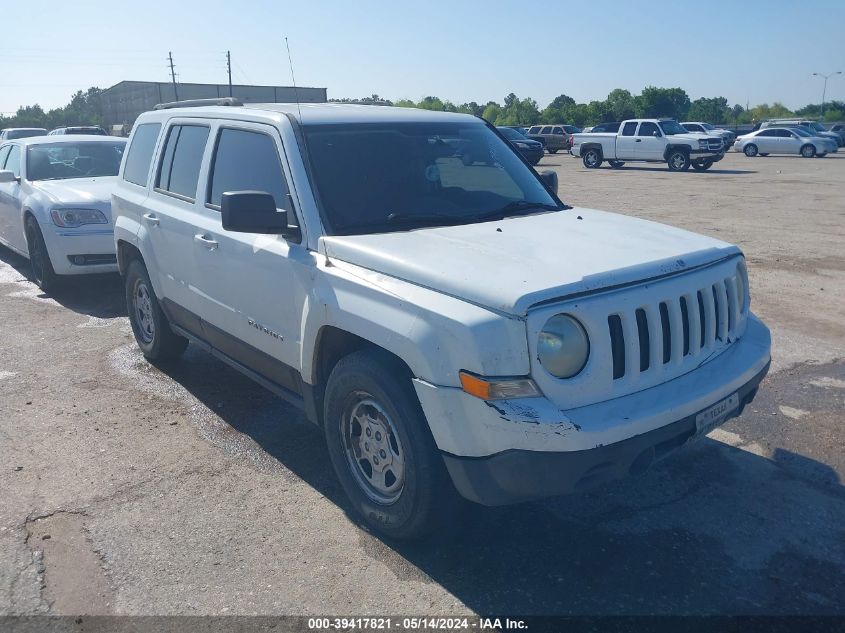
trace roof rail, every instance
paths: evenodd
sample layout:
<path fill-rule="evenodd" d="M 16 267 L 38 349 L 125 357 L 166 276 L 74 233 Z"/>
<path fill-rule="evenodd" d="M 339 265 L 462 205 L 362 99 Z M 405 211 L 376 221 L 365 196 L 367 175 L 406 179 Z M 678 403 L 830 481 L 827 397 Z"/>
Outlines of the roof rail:
<path fill-rule="evenodd" d="M 223 98 L 213 98 L 186 100 L 158 104 L 154 106 L 153 110 L 161 110 L 188 107 L 217 106 L 242 106 L 243 102 L 239 99 L 232 97 L 225 97 Z"/>

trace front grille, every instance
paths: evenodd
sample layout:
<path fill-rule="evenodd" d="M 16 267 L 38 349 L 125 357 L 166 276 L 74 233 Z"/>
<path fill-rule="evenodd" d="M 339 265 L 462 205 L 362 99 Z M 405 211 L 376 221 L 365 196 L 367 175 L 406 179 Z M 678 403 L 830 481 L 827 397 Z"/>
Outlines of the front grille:
<path fill-rule="evenodd" d="M 688 357 L 696 357 L 709 354 L 716 348 L 729 344 L 734 340 L 742 318 L 744 298 L 739 296 L 736 276 L 731 276 L 685 294 L 650 305 L 641 306 L 630 312 L 615 313 L 608 316 L 608 323 L 614 380 L 633 377 L 650 372 L 660 371 L 662 366 L 672 364 L 679 365 Z"/>
<path fill-rule="evenodd" d="M 711 150 L 720 150 L 723 144 L 721 139 L 708 139 L 708 148 Z"/>

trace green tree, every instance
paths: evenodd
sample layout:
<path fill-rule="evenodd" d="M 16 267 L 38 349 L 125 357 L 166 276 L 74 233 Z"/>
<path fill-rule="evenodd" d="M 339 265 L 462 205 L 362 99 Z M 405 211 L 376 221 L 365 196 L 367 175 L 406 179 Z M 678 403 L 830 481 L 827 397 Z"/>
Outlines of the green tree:
<path fill-rule="evenodd" d="M 660 88 L 653 86 L 647 86 L 643 90 L 638 99 L 637 115 L 643 118 L 669 117 L 680 120 L 686 118 L 690 105 L 690 100 L 686 92 L 680 88 Z"/>
<path fill-rule="evenodd" d="M 458 106 L 458 111 L 464 113 L 471 114 L 475 116 L 483 116 L 484 107 L 473 101 Z"/>
<path fill-rule="evenodd" d="M 632 118 L 636 116 L 637 103 L 636 99 L 628 90 L 622 89 L 615 89 L 608 94 L 606 101 L 606 110 L 614 121 L 621 121 Z"/>
<path fill-rule="evenodd" d="M 540 117 L 540 113 L 536 101 L 530 98 L 520 99 L 513 93 L 511 93 L 505 97 L 503 108 L 497 120 L 497 125 L 530 125 L 537 122 Z"/>
<path fill-rule="evenodd" d="M 716 97 L 712 98 L 700 98 L 695 100 L 691 104 L 686 118 L 696 121 L 703 121 L 713 123 L 726 123 L 731 117 L 731 110 L 728 106 L 727 100 L 723 97 Z"/>
<path fill-rule="evenodd" d="M 499 124 L 499 120 L 502 114 L 502 109 L 500 105 L 494 102 L 488 102 L 483 111 L 482 118 L 494 125 Z"/>

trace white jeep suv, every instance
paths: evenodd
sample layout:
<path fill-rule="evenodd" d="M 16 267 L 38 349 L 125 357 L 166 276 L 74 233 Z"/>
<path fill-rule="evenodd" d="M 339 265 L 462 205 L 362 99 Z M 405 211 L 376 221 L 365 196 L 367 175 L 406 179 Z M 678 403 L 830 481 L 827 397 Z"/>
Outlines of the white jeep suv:
<path fill-rule="evenodd" d="M 132 327 L 140 349 L 151 361 L 177 356 L 190 340 L 305 410 L 309 419 L 324 429 L 332 464 L 353 505 L 367 523 L 392 537 L 414 538 L 448 522 L 461 496 L 488 506 L 577 491 L 647 468 L 654 460 L 739 413 L 753 397 L 770 364 L 769 330 L 750 313 L 745 258 L 736 246 L 671 227 L 611 213 L 567 207 L 557 198 L 555 174 L 538 175 L 489 123 L 468 115 L 398 108 L 332 104 L 230 104 L 226 106 L 165 107 L 138 117 L 113 196 L 116 244 Z"/>

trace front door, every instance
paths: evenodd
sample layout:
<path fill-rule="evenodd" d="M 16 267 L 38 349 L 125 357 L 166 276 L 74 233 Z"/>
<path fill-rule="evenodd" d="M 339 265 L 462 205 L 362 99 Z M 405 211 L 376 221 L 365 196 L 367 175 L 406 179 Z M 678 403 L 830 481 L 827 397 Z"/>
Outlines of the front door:
<path fill-rule="evenodd" d="M 656 123 L 649 121 L 645 121 L 640 124 L 635 141 L 635 158 L 642 160 L 663 160 L 663 156 L 665 147 L 665 141 L 661 131 Z"/>

